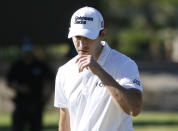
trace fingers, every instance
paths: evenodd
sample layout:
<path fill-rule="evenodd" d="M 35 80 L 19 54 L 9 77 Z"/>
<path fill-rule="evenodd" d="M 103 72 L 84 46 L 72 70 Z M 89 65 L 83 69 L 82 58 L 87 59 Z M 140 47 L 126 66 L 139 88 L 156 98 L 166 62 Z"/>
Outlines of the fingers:
<path fill-rule="evenodd" d="M 87 55 L 82 55 L 78 57 L 76 61 L 76 63 L 77 63 L 82 60 L 87 58 Z"/>
<path fill-rule="evenodd" d="M 76 63 L 78 63 L 79 72 L 81 72 L 85 69 L 83 68 L 89 69 L 89 67 L 91 63 L 90 64 L 91 58 L 92 57 L 87 55 L 84 55 L 80 56 L 78 59 L 77 57 Z"/>
<path fill-rule="evenodd" d="M 88 65 L 90 65 L 84 61 L 80 63 L 79 62 L 78 68 L 79 66 L 79 72 L 83 72 L 84 68 L 89 69 Z"/>

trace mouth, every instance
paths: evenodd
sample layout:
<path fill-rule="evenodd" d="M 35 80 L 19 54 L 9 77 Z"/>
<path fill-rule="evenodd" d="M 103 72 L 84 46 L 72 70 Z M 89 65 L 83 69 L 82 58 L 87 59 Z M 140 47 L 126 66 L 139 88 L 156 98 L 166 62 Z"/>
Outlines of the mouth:
<path fill-rule="evenodd" d="M 78 52 L 84 54 L 88 53 L 88 50 L 78 50 Z"/>

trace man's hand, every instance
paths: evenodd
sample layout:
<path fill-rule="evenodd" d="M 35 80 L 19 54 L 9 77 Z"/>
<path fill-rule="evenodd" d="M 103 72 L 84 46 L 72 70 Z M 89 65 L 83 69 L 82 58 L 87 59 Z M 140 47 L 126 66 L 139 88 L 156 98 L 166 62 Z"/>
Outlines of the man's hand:
<path fill-rule="evenodd" d="M 92 55 L 81 55 L 81 57 L 80 55 L 78 59 L 77 57 L 76 63 L 78 63 L 78 68 L 79 66 L 78 70 L 79 68 L 79 72 L 81 72 L 85 69 L 83 68 L 90 69 L 94 74 L 95 72 L 95 68 L 98 64 L 97 63 L 93 57 Z"/>

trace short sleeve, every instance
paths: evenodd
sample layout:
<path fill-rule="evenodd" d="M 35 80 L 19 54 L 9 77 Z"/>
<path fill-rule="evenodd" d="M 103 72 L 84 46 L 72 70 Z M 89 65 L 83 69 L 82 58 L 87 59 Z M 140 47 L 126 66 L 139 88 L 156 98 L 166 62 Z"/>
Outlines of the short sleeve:
<path fill-rule="evenodd" d="M 119 79 L 117 79 L 117 80 L 121 86 L 123 86 L 125 88 L 135 88 L 141 91 L 143 91 L 140 78 L 137 64 L 132 60 L 130 60 L 126 63 L 125 63 L 119 72 L 118 77 L 119 75 Z"/>
<path fill-rule="evenodd" d="M 64 87 L 64 78 L 63 74 L 64 75 L 61 70 L 60 67 L 59 69 L 56 76 L 55 83 L 55 91 L 54 102 L 54 106 L 58 108 L 67 108 L 67 102 L 66 95 Z"/>

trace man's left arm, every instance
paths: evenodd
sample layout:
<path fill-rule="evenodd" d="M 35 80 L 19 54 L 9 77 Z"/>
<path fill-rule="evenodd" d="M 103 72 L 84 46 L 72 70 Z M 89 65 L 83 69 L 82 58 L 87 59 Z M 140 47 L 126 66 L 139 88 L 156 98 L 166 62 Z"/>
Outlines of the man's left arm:
<path fill-rule="evenodd" d="M 91 69 L 93 73 L 94 73 L 98 76 L 105 86 L 105 87 L 111 95 L 116 103 L 116 104 L 120 106 L 122 110 L 128 114 L 133 116 L 137 116 L 141 111 L 142 105 L 142 92 L 140 90 L 133 88 L 125 88 L 123 87 L 110 75 L 101 67 L 96 63 L 97 64 L 94 69 Z"/>
<path fill-rule="evenodd" d="M 79 72 L 83 71 L 84 68 L 89 68 L 94 74 L 98 76 L 105 86 L 105 87 L 108 91 L 117 105 L 120 106 L 123 111 L 128 114 L 133 116 L 137 116 L 141 111 L 142 105 L 142 92 L 137 89 L 133 88 L 128 88 L 128 89 L 123 87 L 109 74 L 96 62 L 92 56 L 88 55 L 84 56 L 82 56 L 78 58 L 76 62 L 78 63 L 79 67 Z"/>

